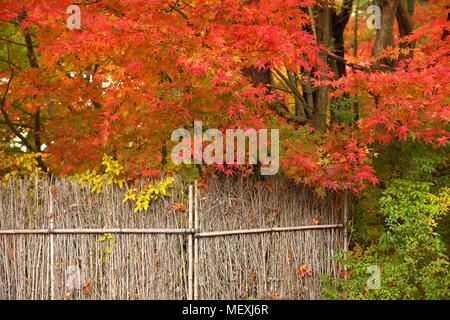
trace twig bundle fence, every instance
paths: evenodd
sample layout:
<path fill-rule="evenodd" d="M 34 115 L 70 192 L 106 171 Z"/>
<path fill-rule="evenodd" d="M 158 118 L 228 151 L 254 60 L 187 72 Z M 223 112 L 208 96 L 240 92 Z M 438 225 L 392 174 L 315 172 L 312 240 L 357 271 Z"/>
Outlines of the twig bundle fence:
<path fill-rule="evenodd" d="M 95 194 L 68 180 L 11 180 L 0 188 L 0 299 L 245 299 L 252 297 L 259 299 L 320 299 L 320 275 L 325 273 L 334 275 L 337 267 L 331 257 L 345 245 L 343 219 L 345 215 L 342 199 L 333 193 L 319 199 L 311 191 L 298 187 L 283 179 L 277 178 L 266 182 L 250 180 L 212 180 L 207 189 L 197 189 L 180 180 L 176 181 L 171 197 L 163 197 L 153 202 L 147 211 L 134 214 L 132 204 L 122 201 L 124 192 L 109 185 L 102 194 Z M 173 203 L 184 203 L 189 210 L 174 211 Z M 312 272 L 303 275 L 298 271 L 303 265 Z"/>

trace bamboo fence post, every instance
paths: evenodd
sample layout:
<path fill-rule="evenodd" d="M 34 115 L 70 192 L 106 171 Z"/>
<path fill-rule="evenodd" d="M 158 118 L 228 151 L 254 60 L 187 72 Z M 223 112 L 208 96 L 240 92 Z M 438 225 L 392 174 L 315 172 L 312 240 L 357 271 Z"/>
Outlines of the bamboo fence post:
<path fill-rule="evenodd" d="M 54 236 L 53 232 L 55 228 L 54 227 L 54 222 L 53 193 L 54 189 L 50 188 L 49 197 L 49 211 L 48 216 L 50 217 L 49 222 L 48 228 L 49 236 L 49 244 L 50 248 L 49 252 L 50 264 L 50 299 L 53 300 L 55 299 L 55 290 L 54 267 Z"/>
<path fill-rule="evenodd" d="M 199 239 L 196 237 L 194 237 L 194 300 L 198 300 L 198 257 L 199 251 L 198 253 Z M 198 232 L 199 224 L 199 214 L 198 191 L 198 184 L 196 179 L 195 183 L 194 196 L 194 232 L 196 233 Z"/>
<path fill-rule="evenodd" d="M 347 250 L 348 248 L 348 240 L 347 229 L 348 209 L 348 193 L 346 189 L 344 192 L 343 217 L 343 222 L 344 250 Z M 344 279 L 347 280 L 347 269 L 345 263 L 343 266 L 343 269 L 345 273 Z"/>
<path fill-rule="evenodd" d="M 344 244 L 344 250 L 347 250 L 348 248 L 348 240 L 347 229 L 348 211 L 348 193 L 346 189 L 344 192 L 344 197 L 343 216 L 343 220 Z"/>
<path fill-rule="evenodd" d="M 192 300 L 193 298 L 193 238 L 194 238 L 192 233 L 191 232 L 188 236 L 188 300 Z M 189 229 L 193 229 L 193 187 L 191 183 L 189 186 Z"/>
<path fill-rule="evenodd" d="M 55 285 L 54 280 L 54 235 L 52 232 L 54 229 L 54 219 L 50 217 L 49 224 L 49 229 L 50 255 L 50 299 L 53 300 L 55 299 L 55 294 L 54 289 Z M 52 205 L 50 205 L 51 210 L 52 209 Z M 50 200 L 51 202 L 51 197 Z"/>

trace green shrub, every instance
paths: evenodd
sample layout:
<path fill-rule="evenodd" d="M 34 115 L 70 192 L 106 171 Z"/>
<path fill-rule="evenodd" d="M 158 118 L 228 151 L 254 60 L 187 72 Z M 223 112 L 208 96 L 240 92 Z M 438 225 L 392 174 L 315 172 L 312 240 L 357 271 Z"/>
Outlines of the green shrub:
<path fill-rule="evenodd" d="M 386 229 L 377 242 L 364 249 L 357 245 L 352 251 L 342 252 L 336 257 L 345 270 L 339 279 L 334 279 L 328 275 L 322 278 L 324 299 L 449 299 L 450 265 L 444 242 L 436 229 L 439 220 L 448 214 L 448 210 L 450 206 L 450 188 L 441 188 L 436 196 L 430 192 L 431 183 L 410 181 L 398 179 L 393 181 L 384 192 L 379 202 L 380 206 L 380 211 L 384 218 Z M 377 290 L 373 288 L 376 267 L 380 269 L 380 286 Z"/>

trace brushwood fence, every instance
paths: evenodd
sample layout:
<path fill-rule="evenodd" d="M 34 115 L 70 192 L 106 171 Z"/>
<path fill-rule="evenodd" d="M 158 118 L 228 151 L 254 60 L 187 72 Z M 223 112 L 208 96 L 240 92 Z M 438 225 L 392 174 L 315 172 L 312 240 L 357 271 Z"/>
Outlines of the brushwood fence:
<path fill-rule="evenodd" d="M 309 190 L 297 186 L 286 180 L 278 178 L 267 181 L 243 180 L 212 180 L 206 189 L 199 189 L 180 180 L 176 181 L 170 197 L 163 197 L 153 202 L 147 211 L 134 213 L 132 204 L 122 201 L 125 192 L 108 185 L 102 194 L 95 194 L 68 180 L 10 180 L 0 187 L 0 299 L 246 299 L 250 297 L 258 299 L 320 299 L 320 276 L 325 273 L 336 276 L 337 264 L 331 257 L 346 245 L 345 231 L 346 209 L 345 198 L 331 193 L 321 199 Z"/>

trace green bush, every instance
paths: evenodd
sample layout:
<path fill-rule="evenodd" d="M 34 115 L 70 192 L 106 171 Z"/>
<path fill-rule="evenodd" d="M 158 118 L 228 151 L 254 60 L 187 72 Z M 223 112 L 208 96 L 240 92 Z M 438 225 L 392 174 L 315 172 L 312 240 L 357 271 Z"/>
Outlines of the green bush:
<path fill-rule="evenodd" d="M 450 206 L 450 189 L 443 187 L 435 194 L 430 193 L 431 183 L 412 181 L 398 179 L 392 181 L 384 192 L 379 202 L 381 213 L 385 220 L 385 231 L 377 242 L 365 248 L 357 246 L 351 251 L 342 252 L 336 257 L 345 271 L 339 279 L 334 279 L 329 275 L 322 278 L 323 285 L 323 295 L 325 299 L 449 299 L 450 267 L 449 259 L 446 253 L 446 246 L 440 235 L 436 230 L 438 221 L 448 214 L 448 210 Z M 378 289 L 373 288 L 374 280 L 376 276 L 374 272 L 378 267 L 380 272 L 380 285 Z"/>

